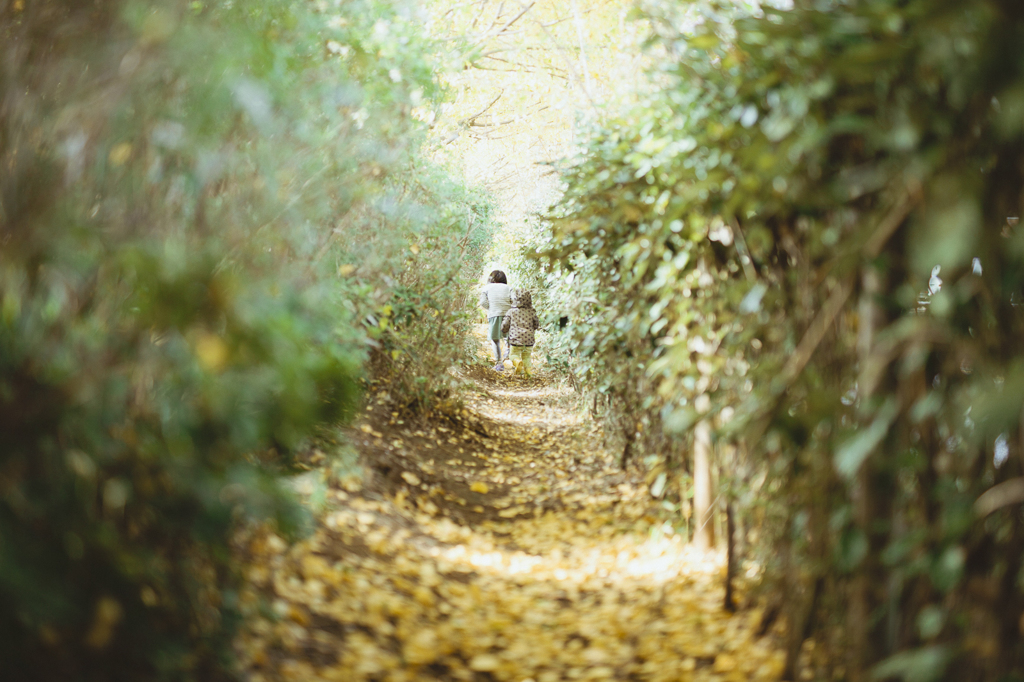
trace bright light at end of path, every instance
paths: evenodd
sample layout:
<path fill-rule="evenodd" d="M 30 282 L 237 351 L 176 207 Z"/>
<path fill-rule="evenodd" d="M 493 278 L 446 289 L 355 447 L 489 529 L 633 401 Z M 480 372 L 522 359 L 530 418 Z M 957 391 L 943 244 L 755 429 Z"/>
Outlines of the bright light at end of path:
<path fill-rule="evenodd" d="M 640 540 L 634 537 L 624 537 L 573 549 L 565 553 L 559 548 L 541 554 L 495 549 L 474 549 L 460 544 L 438 552 L 442 572 L 450 570 L 471 570 L 500 578 L 505 577 L 540 582 L 548 581 L 569 582 L 582 586 L 591 582 L 662 584 L 687 577 L 717 576 L 723 565 L 721 554 L 701 552 L 682 542 L 679 537 Z"/>

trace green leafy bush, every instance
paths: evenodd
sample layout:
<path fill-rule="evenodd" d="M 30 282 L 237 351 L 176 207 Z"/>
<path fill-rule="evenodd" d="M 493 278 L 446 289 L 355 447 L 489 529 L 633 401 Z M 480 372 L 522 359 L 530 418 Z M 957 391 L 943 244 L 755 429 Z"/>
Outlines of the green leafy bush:
<path fill-rule="evenodd" d="M 548 260 L 584 279 L 588 294 L 576 299 L 582 323 L 573 337 L 586 388 L 611 393 L 628 427 L 639 420 L 685 442 L 698 420 L 715 421 L 720 439 L 746 445 L 750 460 L 727 471 L 733 493 L 757 499 L 767 538 L 763 555 L 784 603 L 790 628 L 790 675 L 804 636 L 811 630 L 849 658 L 832 664 L 859 680 L 879 661 L 878 675 L 918 679 L 1006 679 L 1024 671 L 1020 642 L 1024 533 L 1017 498 L 1004 495 L 1021 476 L 1019 367 L 1024 240 L 1016 220 L 1021 211 L 1024 67 L 1016 47 L 1024 36 L 1024 15 L 1012 2 L 798 2 L 790 9 L 746 12 L 712 4 L 701 11 L 660 2 L 646 5 L 661 58 L 655 75 L 666 87 L 638 110 L 604 123 L 565 174 L 569 192 L 554 216 Z M 937 264 L 944 284 L 929 278 Z"/>
<path fill-rule="evenodd" d="M 271 518 L 285 530 L 298 528 L 304 516 L 275 480 L 295 450 L 318 426 L 344 420 L 358 400 L 358 384 L 372 340 L 365 320 L 383 308 L 436 311 L 464 285 L 443 238 L 449 226 L 486 225 L 486 205 L 420 156 L 424 128 L 413 113 L 441 94 L 433 79 L 438 65 L 414 8 L 390 2 L 319 3 L 279 0 L 239 3 L 44 0 L 0 4 L 0 453 L 0 658 L 6 679 L 208 679 L 231 676 L 230 643 L 238 577 L 228 549 L 229 533 L 238 521 Z M 409 255 L 426 239 L 429 257 L 446 256 L 445 267 L 415 266 Z M 470 234 L 474 245 L 488 238 L 484 230 Z"/>
<path fill-rule="evenodd" d="M 409 229 L 414 238 L 404 247 L 403 264 L 381 283 L 382 303 L 367 316 L 368 334 L 376 343 L 371 362 L 376 387 L 396 410 L 421 415 L 455 398 L 450 368 L 465 360 L 468 329 L 476 319 L 475 283 L 494 229 L 491 204 L 482 194 L 452 179 L 454 175 L 439 168 L 417 163 L 414 175 L 402 179 L 398 190 L 403 194 L 416 194 L 420 213 L 431 217 L 422 224 L 410 223 Z M 352 273 L 357 279 L 364 271 L 372 278 L 374 273 L 362 267 Z"/>

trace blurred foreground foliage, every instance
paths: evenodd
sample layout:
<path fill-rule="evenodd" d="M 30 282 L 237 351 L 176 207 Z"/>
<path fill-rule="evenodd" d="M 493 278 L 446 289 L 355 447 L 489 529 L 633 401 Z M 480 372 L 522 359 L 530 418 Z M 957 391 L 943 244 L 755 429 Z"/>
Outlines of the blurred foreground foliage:
<path fill-rule="evenodd" d="M 544 251 L 549 282 L 573 302 L 567 336 L 574 371 L 599 410 L 616 420 L 625 441 L 623 458 L 642 451 L 650 467 L 667 473 L 685 507 L 694 465 L 689 456 L 694 431 L 701 423 L 715 428 L 721 499 L 739 507 L 742 527 L 767 567 L 790 633 L 787 675 L 794 675 L 802 640 L 812 633 L 834 653 L 831 673 L 847 679 L 968 680 L 1024 679 L 1024 421 L 1024 317 L 1024 232 L 1017 223 L 1024 204 L 1024 6 L 1014 0 L 795 0 L 788 10 L 713 3 L 682 6 L 657 0 L 644 4 L 643 16 L 652 22 L 652 79 L 664 87 L 636 109 L 608 119 L 590 136 L 580 157 L 566 169 L 567 195 L 552 215 L 553 235 Z"/>
<path fill-rule="evenodd" d="M 234 522 L 270 518 L 287 532 L 302 527 L 304 514 L 277 483 L 296 451 L 319 425 L 337 422 L 353 412 L 368 351 L 379 355 L 378 368 L 414 386 L 421 410 L 448 390 L 446 369 L 462 347 L 459 323 L 434 328 L 462 297 L 490 233 L 489 204 L 420 153 L 425 131 L 415 112 L 442 95 L 433 77 L 438 68 L 416 7 L 374 0 L 323 3 L 277 0 L 238 3 L 45 0 L 0 2 L 0 602 L 0 664 L 5 679 L 212 679 L 231 676 L 230 644 L 238 578 L 227 543 Z"/>

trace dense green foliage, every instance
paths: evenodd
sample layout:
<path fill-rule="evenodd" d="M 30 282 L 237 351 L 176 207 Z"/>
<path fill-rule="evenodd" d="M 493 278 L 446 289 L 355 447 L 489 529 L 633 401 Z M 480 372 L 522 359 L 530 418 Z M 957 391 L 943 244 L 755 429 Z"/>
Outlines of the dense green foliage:
<path fill-rule="evenodd" d="M 316 426 L 339 421 L 352 411 L 368 350 L 381 348 L 381 372 L 401 363 L 403 381 L 414 383 L 420 407 L 446 390 L 449 359 L 463 347 L 458 320 L 437 335 L 434 321 L 451 311 L 477 267 L 489 228 L 487 203 L 420 156 L 425 130 L 412 113 L 438 96 L 436 62 L 415 9 L 388 2 L 313 3 L 284 0 L 232 3 L 43 0 L 0 2 L 0 581 L 0 658 L 4 679 L 207 679 L 227 674 L 237 574 L 228 553 L 229 530 L 239 519 L 272 518 L 286 531 L 303 522 L 299 508 L 282 493 L 276 477 Z"/>
<path fill-rule="evenodd" d="M 693 424 L 710 419 L 721 442 L 745 446 L 748 458 L 737 466 L 722 460 L 724 492 L 746 500 L 746 516 L 762 518 L 770 580 L 783 590 L 793 656 L 810 631 L 849 656 L 833 661 L 835 674 L 865 680 L 874 665 L 880 678 L 996 680 L 1024 677 L 1024 528 L 1017 488 L 1024 470 L 1022 435 L 1024 235 L 1016 223 L 1024 204 L 1024 7 L 1012 0 L 797 0 L 790 11 L 678 10 L 669 3 L 648 3 L 663 90 L 634 112 L 606 121 L 565 175 L 569 192 L 553 218 L 554 234 L 545 254 L 560 282 L 571 272 L 577 292 L 572 344 L 585 389 L 608 395 L 629 441 L 644 439 L 659 461 L 678 472 L 690 466 L 683 454 Z M 938 264 L 945 284 L 929 295 L 931 269 Z"/>

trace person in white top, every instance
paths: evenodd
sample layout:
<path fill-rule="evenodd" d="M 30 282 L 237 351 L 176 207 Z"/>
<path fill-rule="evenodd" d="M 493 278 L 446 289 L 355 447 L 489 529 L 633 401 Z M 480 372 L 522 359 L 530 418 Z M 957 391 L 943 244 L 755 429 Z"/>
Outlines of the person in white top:
<path fill-rule="evenodd" d="M 501 328 L 504 317 L 511 306 L 511 291 L 508 285 L 505 273 L 500 270 L 493 270 L 488 279 L 488 283 L 482 289 L 480 295 L 480 305 L 487 310 L 489 331 L 488 336 L 494 345 L 496 361 L 495 370 L 503 371 L 501 346 L 502 332 Z"/>

